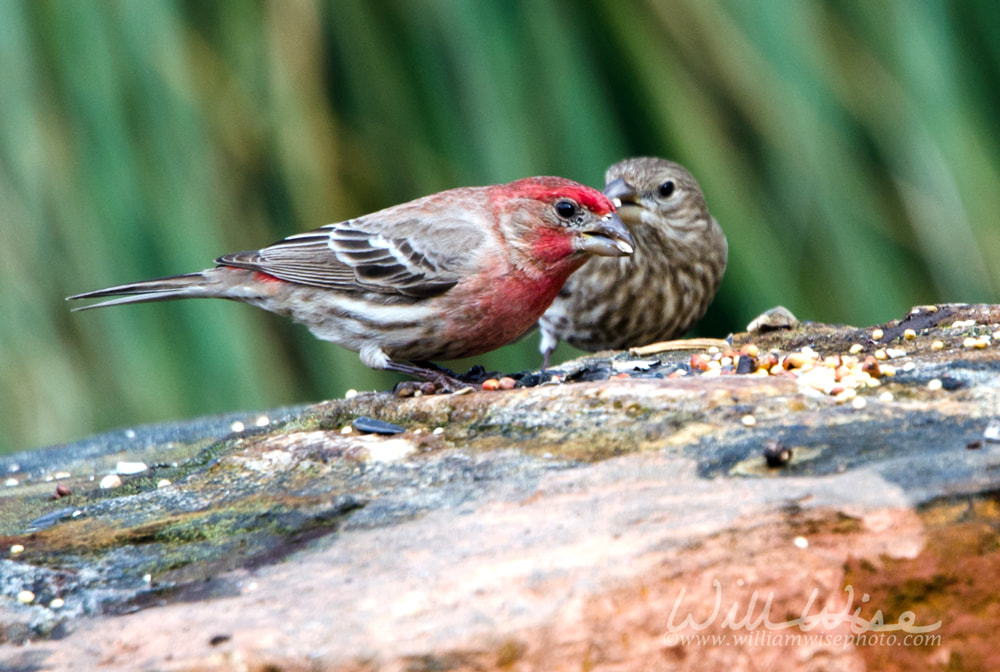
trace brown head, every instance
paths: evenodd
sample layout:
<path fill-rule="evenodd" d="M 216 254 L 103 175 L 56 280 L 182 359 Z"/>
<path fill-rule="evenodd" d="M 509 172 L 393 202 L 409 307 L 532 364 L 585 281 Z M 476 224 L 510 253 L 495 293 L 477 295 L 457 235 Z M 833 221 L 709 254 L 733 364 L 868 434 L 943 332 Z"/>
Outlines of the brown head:
<path fill-rule="evenodd" d="M 635 235 L 642 235 L 643 227 L 654 227 L 670 235 L 681 236 L 706 232 L 714 223 L 708 211 L 702 191 L 694 176 L 683 166 L 664 159 L 648 157 L 626 159 L 613 165 L 606 171 L 604 192 L 615 204 L 619 214 Z"/>

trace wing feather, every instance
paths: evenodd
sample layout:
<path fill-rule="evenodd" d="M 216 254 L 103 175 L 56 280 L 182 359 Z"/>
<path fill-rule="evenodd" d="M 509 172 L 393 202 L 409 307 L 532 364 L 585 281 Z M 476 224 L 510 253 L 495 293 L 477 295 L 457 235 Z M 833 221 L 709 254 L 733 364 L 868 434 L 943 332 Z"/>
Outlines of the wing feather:
<path fill-rule="evenodd" d="M 442 222 L 435 228 L 433 236 L 415 235 L 427 231 L 426 223 L 418 219 L 408 219 L 389 225 L 378 220 L 376 215 L 325 226 L 310 232 L 297 234 L 262 249 L 228 254 L 216 259 L 217 264 L 256 270 L 289 282 L 343 291 L 371 291 L 400 294 L 417 298 L 439 295 L 457 284 L 470 263 L 471 251 L 482 243 L 484 234 L 467 221 L 455 220 Z"/>

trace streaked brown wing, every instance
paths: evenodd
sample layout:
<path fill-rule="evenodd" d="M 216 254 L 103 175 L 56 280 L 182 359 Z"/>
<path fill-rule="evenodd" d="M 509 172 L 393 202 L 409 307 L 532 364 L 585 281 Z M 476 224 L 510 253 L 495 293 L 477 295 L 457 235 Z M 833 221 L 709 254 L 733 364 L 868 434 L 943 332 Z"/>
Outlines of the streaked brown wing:
<path fill-rule="evenodd" d="M 449 246 L 433 244 L 446 237 L 435 235 L 433 241 L 391 233 L 405 234 L 417 230 L 419 222 L 405 221 L 380 231 L 368 217 L 325 226 L 310 232 L 295 235 L 260 250 L 233 253 L 219 257 L 215 263 L 261 271 L 280 279 L 301 284 L 345 291 L 376 291 L 386 293 L 396 293 L 418 298 L 439 295 L 458 283 L 462 267 L 468 260 L 461 252 L 467 252 L 482 240 L 482 234 L 463 222 L 461 227 L 448 226 Z"/>

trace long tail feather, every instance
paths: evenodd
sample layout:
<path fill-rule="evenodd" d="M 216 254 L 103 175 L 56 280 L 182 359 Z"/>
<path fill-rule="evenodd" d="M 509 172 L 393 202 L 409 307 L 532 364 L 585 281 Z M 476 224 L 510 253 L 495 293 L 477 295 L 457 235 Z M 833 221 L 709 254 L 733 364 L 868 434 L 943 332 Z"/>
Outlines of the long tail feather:
<path fill-rule="evenodd" d="M 74 308 L 73 312 L 108 306 L 188 298 L 196 298 L 214 296 L 205 289 L 206 279 L 204 272 L 197 272 L 116 286 L 67 297 L 67 300 L 91 299 L 117 296 L 118 298 L 89 305 Z"/>

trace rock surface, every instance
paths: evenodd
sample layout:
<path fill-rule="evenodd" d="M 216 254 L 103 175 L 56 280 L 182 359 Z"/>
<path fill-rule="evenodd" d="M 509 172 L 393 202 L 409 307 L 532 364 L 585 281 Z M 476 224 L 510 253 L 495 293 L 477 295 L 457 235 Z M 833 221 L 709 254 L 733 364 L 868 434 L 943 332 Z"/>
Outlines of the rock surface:
<path fill-rule="evenodd" d="M 806 323 L 778 331 L 734 335 L 731 352 L 650 351 L 598 355 L 564 365 L 555 382 L 511 390 L 406 398 L 370 393 L 299 409 L 118 432 L 80 443 L 0 459 L 0 670 L 731 670 L 1000 669 L 1000 655 L 992 642 L 1000 617 L 993 580 L 1000 574 L 1000 375 L 1000 306 L 948 305 L 916 308 L 902 320 L 867 329 Z M 548 380 L 549 373 L 520 376 L 522 386 Z"/>

